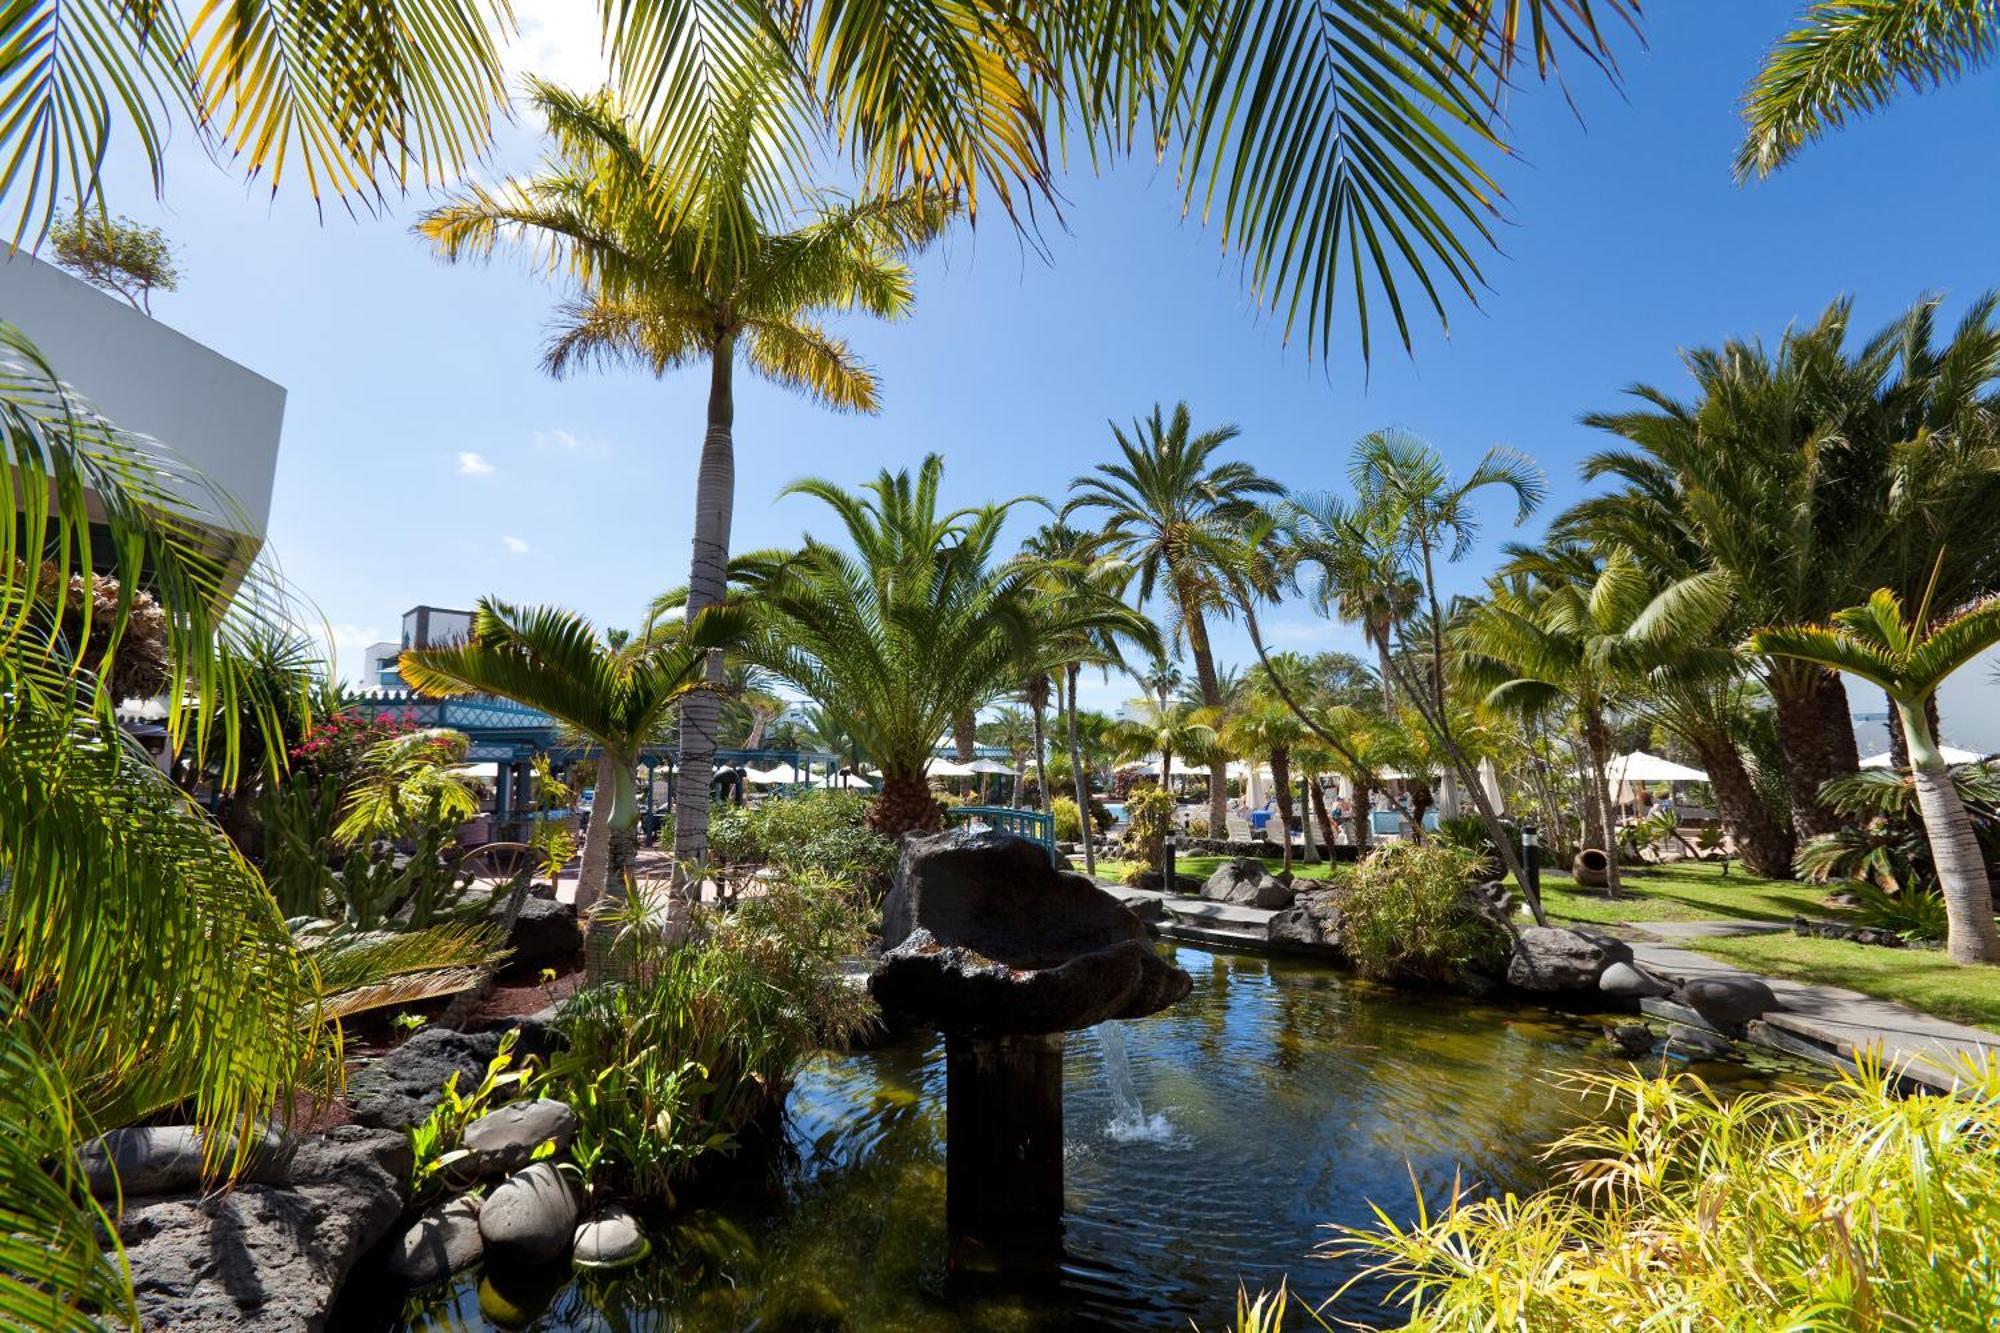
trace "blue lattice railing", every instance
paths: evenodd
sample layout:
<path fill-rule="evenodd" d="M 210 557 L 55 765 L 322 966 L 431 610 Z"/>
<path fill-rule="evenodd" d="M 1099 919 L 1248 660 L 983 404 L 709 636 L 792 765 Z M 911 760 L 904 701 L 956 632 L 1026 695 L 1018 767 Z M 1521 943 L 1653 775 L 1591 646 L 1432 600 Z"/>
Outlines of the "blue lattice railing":
<path fill-rule="evenodd" d="M 1055 846 L 1053 816 L 1047 813 L 1006 807 L 962 806 L 946 810 L 947 821 L 953 824 L 979 823 L 1038 841 L 1053 852 Z"/>

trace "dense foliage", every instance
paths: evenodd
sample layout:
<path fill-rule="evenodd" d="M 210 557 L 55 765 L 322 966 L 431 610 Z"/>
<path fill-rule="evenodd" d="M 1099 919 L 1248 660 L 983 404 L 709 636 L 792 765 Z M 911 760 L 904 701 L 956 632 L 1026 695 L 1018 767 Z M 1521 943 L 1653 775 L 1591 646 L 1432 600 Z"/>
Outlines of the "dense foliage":
<path fill-rule="evenodd" d="M 1342 1230 L 1329 1252 L 1370 1265 L 1355 1281 L 1391 1279 L 1409 1330 L 1512 1328 L 1582 1332 L 1637 1328 L 1925 1330 L 1990 1328 L 2000 1322 L 2000 1155 L 2000 1068 L 1962 1067 L 1962 1096 L 1905 1096 L 1889 1073 L 1875 1066 L 1827 1085 L 1726 1097 L 1694 1076 L 1576 1075 L 1576 1092 L 1606 1110 L 1556 1143 L 1561 1183 L 1533 1196 L 1482 1199 L 1463 1192 L 1437 1211 L 1420 1198 L 1418 1220 L 1404 1229 L 1382 1215 L 1376 1230 Z"/>
<path fill-rule="evenodd" d="M 822 879 L 851 886 L 875 899 L 885 892 L 896 865 L 896 844 L 865 826 L 868 798 L 855 792 L 819 790 L 788 797 L 769 799 L 756 806 L 724 809 L 716 813 L 710 825 L 710 851 L 720 863 L 770 865 L 791 880 Z"/>
<path fill-rule="evenodd" d="M 1437 984 L 1457 983 L 1504 958 L 1507 946 L 1506 932 L 1480 909 L 1467 891 L 1486 866 L 1486 857 L 1479 852 L 1433 841 L 1425 845 L 1402 841 L 1383 846 L 1358 864 L 1345 880 L 1338 897 L 1342 948 L 1359 974 L 1376 979 Z"/>
<path fill-rule="evenodd" d="M 703 919 L 698 942 L 671 948 L 640 925 L 627 925 L 635 955 L 631 980 L 590 987 L 563 1004 L 557 1020 L 568 1047 L 552 1060 L 546 1094 L 570 1103 L 580 1119 L 572 1154 L 595 1189 L 673 1202 L 677 1191 L 706 1157 L 733 1154 L 758 1124 L 778 1110 L 800 1062 L 825 1045 L 841 1043 L 870 1018 L 870 1001 L 837 970 L 840 960 L 858 951 L 865 937 L 864 907 L 847 888 L 808 878 L 772 885 L 727 916 Z"/>

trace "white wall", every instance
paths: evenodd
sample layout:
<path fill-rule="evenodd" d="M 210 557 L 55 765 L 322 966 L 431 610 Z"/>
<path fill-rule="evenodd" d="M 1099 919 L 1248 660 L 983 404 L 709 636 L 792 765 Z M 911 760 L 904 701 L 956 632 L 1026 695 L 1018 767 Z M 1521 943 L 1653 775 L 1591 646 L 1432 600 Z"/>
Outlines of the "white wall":
<path fill-rule="evenodd" d="M 187 508 L 208 524 L 261 539 L 265 535 L 286 397 L 285 389 L 52 265 L 0 245 L 0 318 L 25 332 L 55 372 L 121 428 L 150 436 L 199 469 L 228 500 L 200 494 L 187 495 Z"/>

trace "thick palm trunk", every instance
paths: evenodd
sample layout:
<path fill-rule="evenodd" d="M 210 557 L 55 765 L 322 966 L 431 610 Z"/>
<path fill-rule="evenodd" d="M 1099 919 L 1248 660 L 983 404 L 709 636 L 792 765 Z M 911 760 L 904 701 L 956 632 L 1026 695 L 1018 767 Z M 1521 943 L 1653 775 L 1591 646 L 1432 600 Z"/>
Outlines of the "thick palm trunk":
<path fill-rule="evenodd" d="M 968 710 L 954 716 L 952 723 L 955 763 L 970 764 L 976 753 L 976 717 L 972 711 Z"/>
<path fill-rule="evenodd" d="M 1312 825 L 1313 783 L 1309 776 L 1301 781 L 1299 826 L 1301 835 L 1301 856 L 1306 865 L 1315 865 L 1319 860 Z"/>
<path fill-rule="evenodd" d="M 1295 825 L 1294 802 L 1292 793 L 1289 754 L 1287 750 L 1281 747 L 1272 750 L 1269 756 L 1281 829 L 1282 865 L 1287 872 L 1291 869 L 1293 854 L 1291 833 Z"/>
<path fill-rule="evenodd" d="M 1375 640 L 1385 717 L 1394 718 L 1396 712 L 1392 674 L 1393 670 L 1390 654 L 1388 631 L 1386 627 Z"/>
<path fill-rule="evenodd" d="M 580 919 L 585 917 L 604 892 L 608 851 L 607 822 L 600 811 L 593 810 L 585 835 L 575 897 L 575 906 Z"/>
<path fill-rule="evenodd" d="M 1718 815 L 1729 832 L 1739 858 L 1750 872 L 1774 878 L 1792 878 L 1796 843 L 1792 834 L 1778 821 L 1757 790 L 1738 748 L 1725 734 L 1688 737 L 1702 761 L 1717 801 Z"/>
<path fill-rule="evenodd" d="M 1353 780 L 1354 793 L 1354 807 L 1352 815 L 1354 822 L 1354 838 L 1356 846 L 1363 853 L 1372 846 L 1373 833 L 1372 816 L 1372 798 L 1375 789 L 1371 783 L 1357 779 Z"/>
<path fill-rule="evenodd" d="M 874 831 L 896 841 L 909 832 L 935 832 L 943 826 L 943 809 L 932 795 L 921 767 L 891 767 L 885 763 L 881 791 L 867 811 L 866 824 Z"/>
<path fill-rule="evenodd" d="M 1820 786 L 1828 780 L 1857 770 L 1858 755 L 1844 687 L 1838 675 L 1819 668 L 1774 671 L 1769 679 L 1777 736 L 1783 754 L 1795 832 L 1802 839 L 1839 830 L 1841 817 L 1819 801 Z"/>
<path fill-rule="evenodd" d="M 1940 752 L 1922 706 L 1898 700 L 1898 710 L 1911 754 L 1913 779 L 1948 918 L 1947 952 L 1955 963 L 1970 964 L 2000 960 L 2000 931 L 1996 931 L 1991 883 L 1972 823 Z"/>
<path fill-rule="evenodd" d="M 1094 841 L 1095 836 L 1088 777 L 1082 761 L 1077 718 L 1077 689 L 1081 667 L 1071 663 L 1066 669 L 1065 698 L 1067 745 L 1080 820 L 1080 830 L 1086 873 L 1094 878 L 1095 870 Z"/>
<path fill-rule="evenodd" d="M 696 481 L 694 530 L 687 611 L 690 620 L 701 611 L 722 602 L 726 593 L 734 487 L 733 430 L 733 340 L 725 338 L 712 351 L 708 420 Z M 679 706 L 680 757 L 674 829 L 675 892 L 683 893 L 685 877 L 698 886 L 705 855 L 714 754 L 721 711 L 721 695 L 713 689 L 690 693 Z M 710 684 L 719 688 L 725 678 L 722 651 L 709 652 L 706 675 Z"/>

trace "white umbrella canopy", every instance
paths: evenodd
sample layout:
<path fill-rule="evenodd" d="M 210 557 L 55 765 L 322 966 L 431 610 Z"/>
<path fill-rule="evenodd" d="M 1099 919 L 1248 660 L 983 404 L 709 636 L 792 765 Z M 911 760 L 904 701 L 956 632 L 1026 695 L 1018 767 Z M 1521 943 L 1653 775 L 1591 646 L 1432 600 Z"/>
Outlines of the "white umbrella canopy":
<path fill-rule="evenodd" d="M 1939 745 L 1939 752 L 1947 764 L 1955 765 L 1981 762 L 1987 756 L 1948 745 Z M 1859 767 L 1865 769 L 1879 769 L 1891 767 L 1891 756 L 1887 752 L 1863 758 L 1859 762 Z"/>
<path fill-rule="evenodd" d="M 995 774 L 1009 776 L 1016 776 L 1017 770 L 1013 765 L 997 760 L 986 758 L 979 758 L 965 766 L 969 774 Z M 934 764 L 933 773 L 938 771 Z"/>
<path fill-rule="evenodd" d="M 1707 782 L 1709 776 L 1703 771 L 1678 764 L 1647 752 L 1636 751 L 1629 754 L 1612 757 L 1607 767 L 1608 776 L 1614 784 L 1665 782 Z"/>
<path fill-rule="evenodd" d="M 931 777 L 962 777 L 975 776 L 983 771 L 970 764 L 961 764 L 949 759 L 932 759 L 927 773 Z"/>
<path fill-rule="evenodd" d="M 834 788 L 857 790 L 873 790 L 875 785 L 856 772 L 842 772 L 824 784 Z"/>

